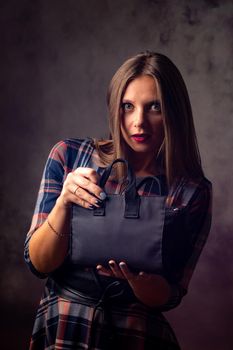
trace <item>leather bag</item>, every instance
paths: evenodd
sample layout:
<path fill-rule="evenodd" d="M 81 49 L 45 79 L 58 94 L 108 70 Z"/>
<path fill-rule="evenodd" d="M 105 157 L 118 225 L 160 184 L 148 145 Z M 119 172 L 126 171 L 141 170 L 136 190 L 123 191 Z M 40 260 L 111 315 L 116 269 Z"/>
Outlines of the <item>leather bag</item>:
<path fill-rule="evenodd" d="M 101 207 L 93 210 L 86 209 L 78 205 L 72 205 L 71 233 L 70 252 L 70 261 L 74 264 L 87 267 L 96 267 L 98 264 L 107 265 L 109 260 L 113 259 L 117 262 L 125 261 L 132 270 L 161 273 L 162 269 L 162 240 L 165 212 L 165 204 L 166 196 L 157 195 L 149 196 L 140 196 L 137 191 L 147 179 L 152 179 L 158 182 L 157 177 L 150 177 L 144 178 L 138 186 L 136 186 L 136 179 L 134 174 L 127 161 L 123 159 L 116 159 L 110 166 L 106 168 L 101 177 L 99 185 L 103 189 L 111 173 L 113 165 L 118 162 L 124 163 L 127 168 L 127 185 L 123 194 L 108 194 L 106 199 Z"/>

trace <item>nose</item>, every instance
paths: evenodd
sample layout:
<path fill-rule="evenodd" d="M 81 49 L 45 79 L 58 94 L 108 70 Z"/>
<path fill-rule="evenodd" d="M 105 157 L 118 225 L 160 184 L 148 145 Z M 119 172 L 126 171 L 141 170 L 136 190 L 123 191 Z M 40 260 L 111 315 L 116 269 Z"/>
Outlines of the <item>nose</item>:
<path fill-rule="evenodd" d="M 134 114 L 134 126 L 136 127 L 140 127 L 144 125 L 145 121 L 145 111 L 141 108 L 140 108 L 136 110 Z"/>

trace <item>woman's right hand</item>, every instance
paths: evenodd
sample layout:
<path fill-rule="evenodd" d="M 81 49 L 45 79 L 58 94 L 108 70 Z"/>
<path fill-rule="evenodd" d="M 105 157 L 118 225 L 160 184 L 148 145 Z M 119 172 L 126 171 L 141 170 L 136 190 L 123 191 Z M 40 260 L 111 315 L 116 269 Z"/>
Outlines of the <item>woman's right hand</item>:
<path fill-rule="evenodd" d="M 98 207 L 102 200 L 106 198 L 105 192 L 97 185 L 100 177 L 98 173 L 92 168 L 79 167 L 74 171 L 69 173 L 63 185 L 62 191 L 59 197 L 58 196 L 57 204 L 67 208 L 73 203 L 77 204 L 85 208 L 93 209 L 93 207 Z"/>
<path fill-rule="evenodd" d="M 38 271 L 46 274 L 51 272 L 58 268 L 63 263 L 68 251 L 69 244 L 70 224 L 70 212 L 68 208 L 74 203 L 86 208 L 91 208 L 91 205 L 98 207 L 98 200 L 105 199 L 106 195 L 102 189 L 98 186 L 99 176 L 96 171 L 90 168 L 79 167 L 74 171 L 68 174 L 59 197 L 57 199 L 56 204 L 51 211 L 46 221 L 35 231 L 30 240 L 29 247 L 29 254 L 33 265 Z"/>

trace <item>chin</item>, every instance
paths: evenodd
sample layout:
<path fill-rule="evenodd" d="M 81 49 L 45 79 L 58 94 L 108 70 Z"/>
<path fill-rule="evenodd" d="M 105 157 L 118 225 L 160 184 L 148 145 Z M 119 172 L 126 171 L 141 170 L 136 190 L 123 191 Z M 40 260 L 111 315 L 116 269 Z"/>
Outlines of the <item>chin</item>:
<path fill-rule="evenodd" d="M 150 145 L 140 144 L 136 145 L 128 144 L 127 146 L 131 152 L 140 153 L 148 153 L 155 154 L 155 147 Z"/>

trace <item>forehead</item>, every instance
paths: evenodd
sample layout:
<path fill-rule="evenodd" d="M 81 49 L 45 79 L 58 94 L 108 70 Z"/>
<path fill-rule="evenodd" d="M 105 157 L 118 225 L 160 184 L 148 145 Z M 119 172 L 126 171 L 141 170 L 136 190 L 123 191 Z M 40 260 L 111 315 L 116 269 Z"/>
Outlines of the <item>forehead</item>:
<path fill-rule="evenodd" d="M 123 96 L 123 99 L 147 98 L 150 99 L 159 98 L 160 95 L 159 88 L 158 84 L 154 77 L 147 75 L 141 75 L 130 82 L 127 87 Z"/>

